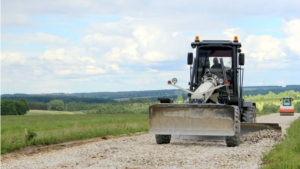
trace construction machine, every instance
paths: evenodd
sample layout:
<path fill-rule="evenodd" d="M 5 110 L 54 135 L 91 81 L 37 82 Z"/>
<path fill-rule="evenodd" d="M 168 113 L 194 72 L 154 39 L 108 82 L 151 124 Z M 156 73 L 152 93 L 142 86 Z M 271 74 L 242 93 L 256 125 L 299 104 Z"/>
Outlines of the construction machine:
<path fill-rule="evenodd" d="M 252 102 L 247 102 L 242 98 L 243 75 L 244 70 L 242 67 L 245 61 L 245 55 L 241 51 L 241 45 L 236 35 L 232 41 L 228 40 L 200 40 L 199 36 L 195 36 L 195 41 L 191 43 L 191 47 L 196 50 L 196 55 L 194 58 L 193 53 L 188 53 L 187 62 L 190 67 L 190 76 L 189 89 L 178 86 L 176 77 L 168 81 L 168 85 L 171 85 L 184 91 L 188 94 L 188 102 L 183 104 L 173 102 L 170 98 L 157 98 L 161 103 L 149 106 L 149 134 L 155 134 L 157 144 L 166 144 L 170 143 L 171 137 L 179 139 L 206 140 L 226 140 L 227 146 L 238 146 L 240 142 L 239 137 L 244 134 L 265 129 L 274 129 L 281 132 L 281 127 L 276 123 L 256 123 L 256 103 Z"/>
<path fill-rule="evenodd" d="M 294 100 L 290 97 L 284 97 L 281 99 L 279 100 L 282 101 L 282 104 L 279 109 L 280 115 L 281 116 L 294 116 L 294 106 L 292 106 L 292 101 Z"/>

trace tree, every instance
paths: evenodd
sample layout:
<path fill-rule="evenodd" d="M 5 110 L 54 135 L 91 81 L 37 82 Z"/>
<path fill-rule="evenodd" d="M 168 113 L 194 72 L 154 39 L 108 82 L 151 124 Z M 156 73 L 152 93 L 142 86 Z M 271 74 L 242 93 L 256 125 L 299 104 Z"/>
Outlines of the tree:
<path fill-rule="evenodd" d="M 24 98 L 21 98 L 20 100 L 20 104 L 21 102 L 25 107 L 26 111 L 29 111 L 29 109 L 30 111 L 29 106 L 27 102 Z"/>
<path fill-rule="evenodd" d="M 22 115 L 26 114 L 27 111 L 26 108 L 25 104 L 22 102 L 15 102 L 15 105 L 17 112 L 18 115 Z"/>
<path fill-rule="evenodd" d="M 50 110 L 52 110 L 63 111 L 64 109 L 64 102 L 61 100 L 53 100 L 49 102 L 50 106 Z"/>
<path fill-rule="evenodd" d="M 40 102 L 29 102 L 28 104 L 30 109 L 39 110 L 48 110 L 48 106 L 49 108 L 48 104 Z"/>
<path fill-rule="evenodd" d="M 25 99 L 20 99 L 20 101 L 19 102 L 10 100 L 1 100 L 1 115 L 24 115 L 29 111 L 29 107 Z"/>
<path fill-rule="evenodd" d="M 276 97 L 276 94 L 274 92 L 270 91 L 269 92 L 266 96 L 268 98 L 272 98 Z"/>
<path fill-rule="evenodd" d="M 177 97 L 176 102 L 182 103 L 184 101 L 182 95 L 180 93 Z"/>
<path fill-rule="evenodd" d="M 14 101 L 8 100 L 1 100 L 1 115 L 15 115 L 19 114 L 17 112 L 16 106 Z"/>

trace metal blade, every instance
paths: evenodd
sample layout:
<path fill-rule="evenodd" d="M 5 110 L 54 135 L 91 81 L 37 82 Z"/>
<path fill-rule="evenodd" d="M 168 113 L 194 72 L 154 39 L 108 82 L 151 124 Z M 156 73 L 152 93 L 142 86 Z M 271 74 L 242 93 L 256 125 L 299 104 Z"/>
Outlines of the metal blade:
<path fill-rule="evenodd" d="M 149 107 L 149 133 L 154 134 L 160 134 L 183 135 L 192 135 L 215 136 L 233 136 L 235 128 L 234 125 L 234 107 L 226 105 L 206 104 L 169 104 L 161 104 L 153 105 Z"/>
<path fill-rule="evenodd" d="M 281 132 L 281 128 L 278 123 L 240 123 L 241 125 L 241 133 L 240 137 L 241 136 L 250 132 L 254 132 L 267 129 L 271 129 L 277 131 L 277 132 Z"/>

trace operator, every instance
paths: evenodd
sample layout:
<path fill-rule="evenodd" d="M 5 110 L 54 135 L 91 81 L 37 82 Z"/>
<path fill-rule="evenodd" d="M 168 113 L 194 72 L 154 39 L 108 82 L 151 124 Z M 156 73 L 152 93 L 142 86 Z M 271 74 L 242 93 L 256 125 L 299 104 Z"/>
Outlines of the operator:
<path fill-rule="evenodd" d="M 220 63 L 218 63 L 218 59 L 216 56 L 213 60 L 213 64 L 214 63 L 211 67 L 212 68 L 218 68 L 222 69 L 222 67 Z"/>

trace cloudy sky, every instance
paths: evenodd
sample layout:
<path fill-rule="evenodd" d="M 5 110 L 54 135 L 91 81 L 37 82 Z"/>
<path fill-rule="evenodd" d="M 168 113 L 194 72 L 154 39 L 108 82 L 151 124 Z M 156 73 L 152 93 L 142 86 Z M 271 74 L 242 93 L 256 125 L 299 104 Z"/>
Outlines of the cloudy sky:
<path fill-rule="evenodd" d="M 186 64 L 186 54 L 192 51 L 190 44 L 194 39 L 194 35 L 199 35 L 201 39 L 215 39 L 232 40 L 234 35 L 238 35 L 242 45 L 242 49 L 246 56 L 244 86 L 273 85 L 284 85 L 300 84 L 300 0 L 277 0 L 263 1 L 259 0 L 243 1 L 238 0 L 226 1 L 220 0 L 210 1 L 148 0 L 150 1 L 126 0 L 109 1 L 105 0 L 66 0 L 62 1 L 54 0 L 3 0 L 1 4 L 1 94 L 25 93 L 29 94 L 61 92 L 68 93 L 108 91 L 134 91 L 143 90 L 174 89 L 167 85 L 167 80 L 174 77 L 178 77 L 178 84 L 187 89 L 189 78 L 189 68 Z"/>

